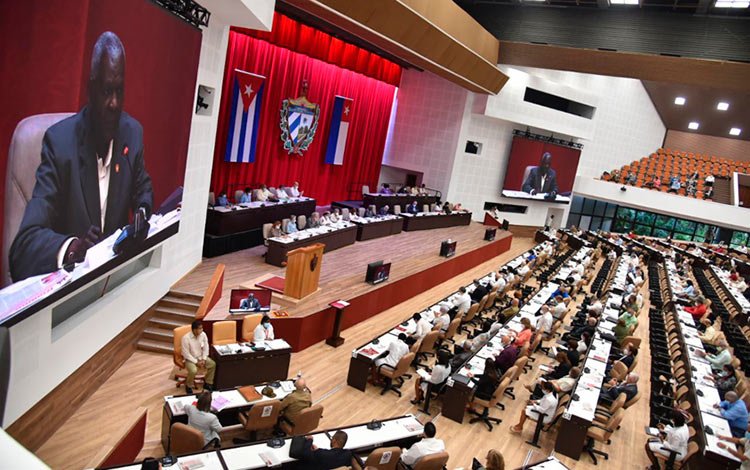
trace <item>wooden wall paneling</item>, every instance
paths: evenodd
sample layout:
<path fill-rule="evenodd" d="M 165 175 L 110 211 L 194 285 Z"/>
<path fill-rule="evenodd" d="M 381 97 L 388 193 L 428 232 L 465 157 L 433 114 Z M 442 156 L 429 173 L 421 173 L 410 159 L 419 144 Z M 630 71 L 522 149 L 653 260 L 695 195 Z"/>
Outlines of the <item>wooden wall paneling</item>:
<path fill-rule="evenodd" d="M 517 65 L 632 78 L 670 83 L 678 83 L 728 89 L 738 91 L 747 92 L 747 85 L 750 81 L 750 64 L 716 60 L 673 57 L 645 54 L 606 51 L 504 41 L 500 41 L 499 64 Z"/>
<path fill-rule="evenodd" d="M 137 341 L 153 311 L 153 306 L 134 321 L 118 335 L 49 393 L 28 411 L 9 426 L 6 430 L 13 438 L 30 451 L 34 452 L 93 394 L 131 355 L 135 350 Z"/>
<path fill-rule="evenodd" d="M 665 148 L 697 154 L 707 154 L 713 156 L 729 158 L 744 161 L 750 161 L 750 141 L 731 138 L 725 138 L 675 130 L 668 130 L 665 138 L 664 147 Z M 743 129 L 743 133 L 746 132 L 750 133 L 750 129 Z"/>
<path fill-rule="evenodd" d="M 203 318 L 216 304 L 220 300 L 223 287 L 225 268 L 225 264 L 218 264 L 210 281 L 200 305 L 196 313 L 196 318 L 199 319 Z"/>

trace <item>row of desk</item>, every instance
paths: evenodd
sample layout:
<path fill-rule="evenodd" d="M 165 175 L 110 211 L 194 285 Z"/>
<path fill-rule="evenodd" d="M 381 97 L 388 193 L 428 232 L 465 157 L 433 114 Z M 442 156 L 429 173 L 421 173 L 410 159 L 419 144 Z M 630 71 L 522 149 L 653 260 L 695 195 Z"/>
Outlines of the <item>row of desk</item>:
<path fill-rule="evenodd" d="M 411 317 L 381 333 L 371 340 L 352 351 L 347 379 L 347 384 L 361 391 L 365 391 L 368 381 L 370 370 L 376 360 L 384 354 L 390 344 L 395 341 L 400 333 L 413 334 L 416 330 L 416 324 Z M 446 304 L 453 305 L 453 300 L 460 294 L 457 289 L 455 292 L 418 313 L 428 321 L 432 322 L 441 305 Z M 524 262 L 525 252 L 503 266 L 514 269 Z M 465 287 L 468 293 L 473 292 L 474 286 L 473 282 Z M 479 282 L 487 282 L 492 273 L 488 273 Z"/>
<path fill-rule="evenodd" d="M 437 196 L 421 195 L 368 193 L 363 195 L 363 206 L 366 208 L 372 205 L 376 207 L 376 210 L 380 210 L 383 206 L 388 205 L 392 214 L 394 206 L 399 206 L 404 213 L 407 206 L 411 204 L 413 201 L 417 201 L 420 211 L 426 203 L 431 208 L 437 200 Z"/>
<path fill-rule="evenodd" d="M 288 218 L 292 215 L 309 215 L 315 211 L 316 200 L 308 197 L 300 197 L 280 202 L 253 202 L 231 206 L 219 206 L 209 207 L 207 211 L 206 230 L 207 234 L 219 236 L 245 232 L 255 229 L 261 229 L 264 224 Z"/>
<path fill-rule="evenodd" d="M 731 436 L 731 432 L 729 424 L 713 406 L 719 403 L 720 399 L 718 391 L 712 383 L 703 378 L 711 373 L 711 365 L 705 358 L 699 356 L 698 351 L 705 352 L 693 319 L 692 315 L 684 310 L 682 306 L 672 302 L 672 308 L 677 320 L 676 324 L 681 337 L 681 345 L 687 365 L 686 371 L 690 379 L 685 385 L 689 388 L 688 399 L 695 409 L 693 422 L 695 427 L 701 450 L 698 456 L 698 461 L 694 464 L 691 460 L 691 468 L 706 470 L 738 468 L 739 460 L 726 450 L 718 447 L 718 435 Z M 674 263 L 668 259 L 665 263 L 670 298 L 674 299 L 674 291 L 682 285 Z M 729 442 L 723 442 L 729 447 L 737 448 Z"/>
<path fill-rule="evenodd" d="M 268 251 L 266 255 L 266 262 L 276 266 L 283 266 L 287 259 L 287 255 L 290 251 L 317 243 L 323 243 L 325 247 L 324 252 L 329 252 L 339 248 L 353 244 L 357 241 L 363 241 L 399 233 L 403 230 L 408 231 L 424 230 L 462 225 L 469 225 L 471 221 L 471 213 L 461 213 L 450 214 L 430 213 L 391 215 L 367 218 L 353 217 L 351 221 L 340 221 L 333 224 L 304 230 L 280 237 L 268 238 Z"/>
<path fill-rule="evenodd" d="M 304 469 L 303 464 L 289 456 L 292 438 L 288 437 L 283 440 L 283 445 L 275 449 L 268 446 L 268 441 L 261 441 L 225 449 L 208 451 L 180 456 L 177 460 L 180 469 L 193 464 L 190 468 L 199 468 L 203 470 L 252 470 L 270 467 L 288 469 Z M 382 426 L 376 430 L 368 429 L 367 423 L 311 433 L 313 444 L 322 449 L 329 449 L 331 439 L 334 433 L 340 430 L 347 433 L 348 439 L 345 448 L 357 453 L 369 452 L 377 448 L 390 446 L 409 447 L 418 440 L 423 432 L 423 425 L 412 414 L 381 421 Z M 140 470 L 141 463 L 109 468 L 124 470 Z M 165 397 L 165 411 L 175 402 L 175 397 Z M 231 409 L 235 415 L 243 408 L 235 407 Z M 232 392 L 215 392 L 214 396 L 222 393 L 231 397 Z M 254 403 L 261 403 L 268 400 L 264 398 Z"/>
<path fill-rule="evenodd" d="M 237 343 L 219 346 L 211 345 L 210 356 L 216 363 L 216 369 L 214 381 L 214 385 L 217 389 L 221 389 L 269 381 L 283 380 L 287 377 L 292 350 L 290 345 L 283 338 L 255 343 L 253 348 L 249 343 Z"/>
<path fill-rule="evenodd" d="M 750 302 L 743 294 L 743 293 L 732 287 L 729 280 L 729 273 L 715 265 L 711 265 L 711 271 L 718 281 L 718 283 L 725 294 L 730 301 L 735 307 L 740 314 L 739 318 L 742 325 L 749 323 L 748 322 L 748 317 L 750 317 Z"/>

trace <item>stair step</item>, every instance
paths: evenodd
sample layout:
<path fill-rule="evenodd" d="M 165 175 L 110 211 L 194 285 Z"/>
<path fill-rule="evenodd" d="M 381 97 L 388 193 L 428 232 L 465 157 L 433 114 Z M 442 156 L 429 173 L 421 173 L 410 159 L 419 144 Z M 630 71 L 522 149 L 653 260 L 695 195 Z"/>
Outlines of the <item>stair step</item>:
<path fill-rule="evenodd" d="M 168 294 L 160 300 L 158 304 L 165 306 L 178 308 L 194 312 L 199 308 L 201 302 L 198 300 L 189 299 L 178 297 L 172 296 Z"/>
<path fill-rule="evenodd" d="M 148 327 L 143 332 L 142 338 L 157 342 L 164 343 L 173 344 L 173 331 L 160 328 Z"/>
<path fill-rule="evenodd" d="M 187 300 L 196 301 L 200 303 L 203 297 L 202 295 L 176 290 L 171 290 L 165 295 L 177 298 L 181 298 Z"/>
<path fill-rule="evenodd" d="M 150 318 L 148 323 L 148 327 L 158 328 L 168 330 L 172 330 L 175 328 L 189 324 L 189 322 L 184 322 L 176 320 L 169 318 L 163 318 L 155 316 Z"/>
<path fill-rule="evenodd" d="M 171 343 L 167 344 L 155 341 L 144 339 L 140 339 L 137 344 L 137 349 L 142 350 L 165 354 L 172 355 L 174 351 Z"/>
<path fill-rule="evenodd" d="M 158 305 L 154 310 L 154 316 L 161 318 L 165 318 L 181 322 L 185 324 L 191 323 L 195 316 L 195 312 L 190 312 L 176 308 Z"/>

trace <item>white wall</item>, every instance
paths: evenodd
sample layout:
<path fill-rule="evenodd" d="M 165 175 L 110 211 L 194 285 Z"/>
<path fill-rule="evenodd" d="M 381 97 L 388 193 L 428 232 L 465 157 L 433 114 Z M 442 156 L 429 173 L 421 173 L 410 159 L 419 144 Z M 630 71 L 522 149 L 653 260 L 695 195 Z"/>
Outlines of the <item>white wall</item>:
<path fill-rule="evenodd" d="M 468 91 L 427 71 L 421 72 L 411 69 L 404 69 L 397 96 L 398 102 L 396 111 L 395 124 L 388 138 L 382 163 L 394 167 L 423 172 L 423 182 L 427 187 L 437 189 L 445 194 L 448 190 L 459 130 Z"/>
<path fill-rule="evenodd" d="M 511 146 L 513 129 L 525 130 L 528 125 L 532 131 L 563 138 L 580 137 L 575 140 L 584 145 L 578 167 L 578 174 L 592 176 L 647 155 L 661 146 L 665 132 L 665 128 L 640 80 L 524 67 L 513 67 L 524 73 L 513 72 L 510 67 L 499 67 L 513 79 L 522 82 L 509 84 L 496 96 L 486 97 L 470 93 L 465 106 L 447 199 L 453 202 L 460 202 L 474 213 L 475 220 L 482 220 L 484 201 L 523 205 L 528 207 L 526 214 L 503 213 L 505 218 L 516 225 L 544 225 L 550 203 L 505 198 L 500 195 Z M 526 84 L 547 88 L 554 92 L 597 106 L 590 126 L 571 126 L 568 114 L 549 110 L 523 102 L 523 91 Z M 484 144 L 481 156 L 464 153 L 465 140 L 475 140 Z M 539 108 L 536 112 L 528 106 Z M 476 114 L 471 110 L 485 113 Z"/>
<path fill-rule="evenodd" d="M 10 328 L 12 362 L 10 384 L 3 426 L 7 427 L 44 397 L 164 295 L 171 286 L 201 261 L 203 237 L 217 121 L 217 112 L 210 116 L 193 116 L 191 127 L 184 186 L 183 207 L 179 233 L 156 248 L 151 266 L 79 312 L 52 330 L 52 305 Z M 196 88 L 200 84 L 214 87 L 220 95 L 228 35 L 228 24 L 212 14 L 209 29 L 204 28 Z M 221 96 L 217 96 L 214 102 L 218 104 Z"/>

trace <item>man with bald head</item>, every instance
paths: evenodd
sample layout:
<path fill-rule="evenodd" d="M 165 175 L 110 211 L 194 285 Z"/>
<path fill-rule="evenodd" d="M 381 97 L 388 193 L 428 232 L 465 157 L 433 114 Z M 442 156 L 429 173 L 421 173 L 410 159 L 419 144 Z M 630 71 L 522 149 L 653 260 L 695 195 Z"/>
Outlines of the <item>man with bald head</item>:
<path fill-rule="evenodd" d="M 557 194 L 559 190 L 556 180 L 556 173 L 551 167 L 551 153 L 545 152 L 542 156 L 540 165 L 531 169 L 527 178 L 522 187 L 523 191 L 532 195 L 539 193 L 552 193 Z"/>
<path fill-rule="evenodd" d="M 151 179 L 146 171 L 143 155 L 143 130 L 140 123 L 123 111 L 125 83 L 125 49 L 119 38 L 113 32 L 105 32 L 97 39 L 92 52 L 90 74 L 87 86 L 88 104 L 75 115 L 63 120 L 47 129 L 42 142 L 41 161 L 36 172 L 36 184 L 9 254 L 11 274 L 14 281 L 54 271 L 64 266 L 84 261 L 87 250 L 102 239 L 130 223 L 130 214 L 142 221 L 150 218 L 153 202 Z"/>
<path fill-rule="evenodd" d="M 725 400 L 714 406 L 728 422 L 730 426 L 731 432 L 734 437 L 743 437 L 748 426 L 748 411 L 744 401 L 739 399 L 739 395 L 734 391 L 728 391 L 725 396 Z"/>
<path fill-rule="evenodd" d="M 312 406 L 311 393 L 307 388 L 305 379 L 302 376 L 295 381 L 295 390 L 284 398 L 281 403 L 280 418 L 292 423 L 293 423 L 303 410 Z"/>

